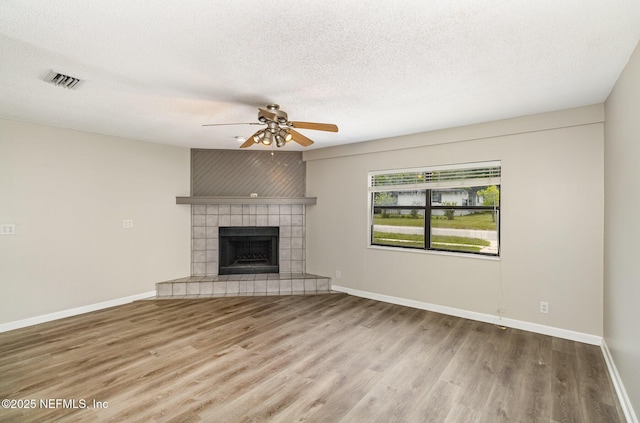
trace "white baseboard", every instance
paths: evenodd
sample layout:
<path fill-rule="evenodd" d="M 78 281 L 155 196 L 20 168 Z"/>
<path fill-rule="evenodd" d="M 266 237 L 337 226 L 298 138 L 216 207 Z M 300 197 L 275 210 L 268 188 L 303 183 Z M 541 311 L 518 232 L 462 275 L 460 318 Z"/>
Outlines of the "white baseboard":
<path fill-rule="evenodd" d="M 638 423 L 638 419 L 636 415 L 616 366 L 607 344 L 604 338 L 601 347 L 601 348 L 607 367 L 624 413 L 627 423 Z"/>
<path fill-rule="evenodd" d="M 134 301 L 156 296 L 156 290 L 147 292 L 126 297 L 75 308 L 52 313 L 33 317 L 8 323 L 0 323 L 0 333 L 34 325 L 59 319 L 86 313 L 133 302 Z"/>
<path fill-rule="evenodd" d="M 497 316 L 444 306 L 418 301 L 353 289 L 345 287 L 332 285 L 330 289 L 337 291 L 360 297 L 406 306 L 469 319 L 532 332 L 599 346 L 602 344 L 602 337 L 528 322 L 505 318 Z"/>

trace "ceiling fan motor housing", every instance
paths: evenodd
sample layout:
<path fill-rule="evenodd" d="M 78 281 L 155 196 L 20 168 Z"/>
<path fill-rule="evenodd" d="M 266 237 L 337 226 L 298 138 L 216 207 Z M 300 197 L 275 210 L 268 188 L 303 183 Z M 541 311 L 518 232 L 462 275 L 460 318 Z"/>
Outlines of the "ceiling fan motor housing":
<path fill-rule="evenodd" d="M 287 113 L 279 109 L 279 105 L 275 104 L 267 104 L 267 110 L 259 109 L 258 117 L 259 121 L 264 123 L 272 121 L 284 124 L 288 121 L 288 117 Z"/>

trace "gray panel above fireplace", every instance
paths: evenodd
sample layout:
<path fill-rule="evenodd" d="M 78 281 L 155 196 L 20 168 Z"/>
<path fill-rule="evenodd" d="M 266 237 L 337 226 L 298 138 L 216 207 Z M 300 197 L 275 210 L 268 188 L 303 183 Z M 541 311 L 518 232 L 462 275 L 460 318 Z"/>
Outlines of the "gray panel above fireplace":
<path fill-rule="evenodd" d="M 252 193 L 256 193 L 261 197 L 305 197 L 305 163 L 302 159 L 302 152 L 286 152 L 276 151 L 272 156 L 271 151 L 245 151 L 225 150 L 191 149 L 191 186 L 192 196 L 248 196 Z"/>

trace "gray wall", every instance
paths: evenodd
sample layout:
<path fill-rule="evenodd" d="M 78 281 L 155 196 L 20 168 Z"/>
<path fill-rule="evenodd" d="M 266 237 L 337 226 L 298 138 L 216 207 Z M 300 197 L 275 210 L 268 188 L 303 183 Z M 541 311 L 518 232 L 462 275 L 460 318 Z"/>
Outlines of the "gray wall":
<path fill-rule="evenodd" d="M 305 191 L 305 164 L 302 160 L 302 152 L 275 151 L 273 155 L 268 151 L 217 150 L 193 149 L 191 153 L 192 181 L 192 196 L 248 196 L 252 193 L 256 193 L 261 197 L 304 197 Z"/>
<path fill-rule="evenodd" d="M 640 411 L 640 330 L 637 325 L 640 320 L 640 281 L 638 261 L 640 257 L 640 223 L 638 219 L 640 208 L 640 167 L 638 161 L 640 157 L 640 44 L 636 49 L 605 104 L 606 121 L 605 128 L 605 237 L 604 260 L 604 337 L 636 414 Z"/>
<path fill-rule="evenodd" d="M 307 195 L 318 197 L 318 204 L 307 210 L 307 272 L 332 276 L 340 269 L 341 279 L 334 278 L 332 283 L 343 287 L 489 315 L 498 315 L 498 309 L 505 309 L 504 318 L 602 337 L 603 311 L 603 216 L 604 212 L 603 151 L 603 105 L 365 143 L 304 152 L 307 163 Z M 502 160 L 501 256 L 499 260 L 428 252 L 414 252 L 368 247 L 368 210 L 367 171 L 481 161 Z M 540 314 L 539 301 L 549 301 L 549 314 Z"/>
<path fill-rule="evenodd" d="M 190 246 L 190 206 L 175 205 L 175 196 L 189 194 L 189 149 L 5 120 L 0 121 L 0 223 L 16 223 L 16 235 L 0 237 L 0 323 L 6 323 L 150 292 L 155 289 L 155 283 L 188 275 Z M 123 229 L 123 219 L 133 219 L 134 228 Z"/>

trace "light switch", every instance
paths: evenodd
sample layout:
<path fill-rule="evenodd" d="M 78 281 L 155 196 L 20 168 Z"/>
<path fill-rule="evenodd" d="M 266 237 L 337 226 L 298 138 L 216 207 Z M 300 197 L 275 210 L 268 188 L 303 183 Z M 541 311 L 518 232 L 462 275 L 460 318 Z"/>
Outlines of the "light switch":
<path fill-rule="evenodd" d="M 0 226 L 0 235 L 15 235 L 16 233 L 16 228 L 15 224 L 3 224 L 1 225 Z"/>

